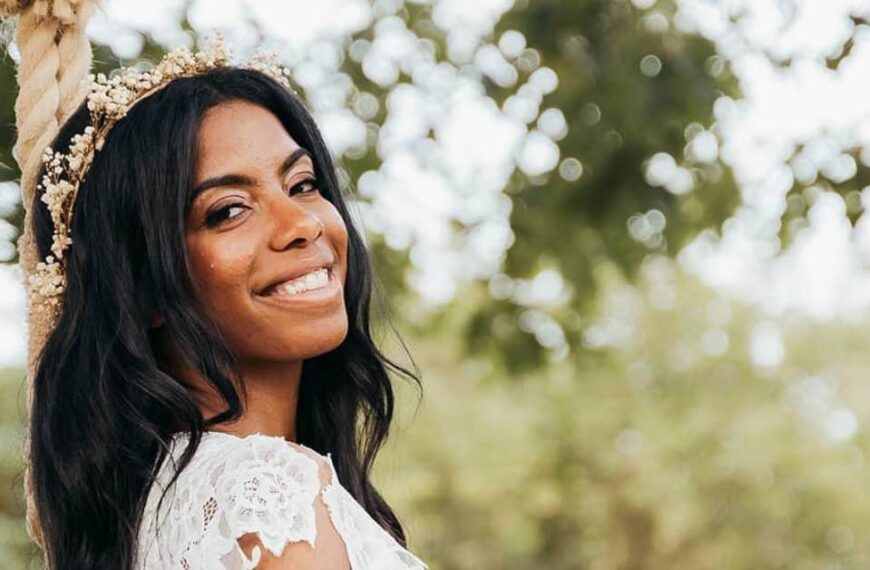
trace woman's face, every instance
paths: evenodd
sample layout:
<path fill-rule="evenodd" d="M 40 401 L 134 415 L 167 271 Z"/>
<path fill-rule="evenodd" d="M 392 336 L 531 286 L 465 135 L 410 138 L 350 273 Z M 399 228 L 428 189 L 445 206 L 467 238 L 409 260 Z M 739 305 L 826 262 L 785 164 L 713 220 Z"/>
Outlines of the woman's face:
<path fill-rule="evenodd" d="M 212 311 L 223 334 L 244 364 L 299 360 L 319 355 L 336 348 L 346 338 L 348 323 L 343 293 L 347 266 L 347 229 L 335 206 L 319 193 L 312 157 L 294 141 L 277 118 L 266 109 L 247 101 L 230 101 L 208 110 L 198 132 L 198 159 L 194 175 L 195 197 L 186 221 L 186 242 L 195 282 L 204 305 Z"/>

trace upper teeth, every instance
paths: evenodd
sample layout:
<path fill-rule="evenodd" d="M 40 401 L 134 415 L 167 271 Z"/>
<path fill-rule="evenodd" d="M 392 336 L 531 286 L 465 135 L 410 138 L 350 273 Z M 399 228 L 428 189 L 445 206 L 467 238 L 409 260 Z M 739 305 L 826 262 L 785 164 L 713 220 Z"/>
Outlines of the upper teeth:
<path fill-rule="evenodd" d="M 273 294 L 287 294 L 285 295 L 297 294 L 309 290 L 323 287 L 327 285 L 329 280 L 327 268 L 320 268 L 296 279 L 282 283 L 276 286 Z"/>

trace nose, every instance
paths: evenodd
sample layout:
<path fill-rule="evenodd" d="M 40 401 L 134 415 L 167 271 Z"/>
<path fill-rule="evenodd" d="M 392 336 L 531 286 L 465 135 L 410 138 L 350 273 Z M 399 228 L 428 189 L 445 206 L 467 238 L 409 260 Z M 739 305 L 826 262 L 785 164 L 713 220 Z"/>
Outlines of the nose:
<path fill-rule="evenodd" d="M 270 213 L 271 229 L 270 236 L 270 247 L 278 252 L 293 247 L 303 247 L 317 240 L 324 231 L 324 224 L 315 213 L 284 193 L 267 203 Z"/>

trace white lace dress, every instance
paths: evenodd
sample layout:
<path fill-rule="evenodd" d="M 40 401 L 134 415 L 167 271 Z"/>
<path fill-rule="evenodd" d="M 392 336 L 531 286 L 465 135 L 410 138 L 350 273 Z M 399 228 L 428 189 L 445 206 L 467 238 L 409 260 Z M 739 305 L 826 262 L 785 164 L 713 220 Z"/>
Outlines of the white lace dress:
<path fill-rule="evenodd" d="M 274 556 L 280 556 L 288 542 L 306 541 L 315 549 L 317 532 L 314 503 L 319 497 L 327 507 L 330 522 L 344 543 L 351 570 L 421 570 L 429 567 L 404 548 L 374 520 L 339 482 L 330 453 L 325 457 L 302 445 L 289 442 L 282 438 L 258 434 L 241 437 L 218 432 L 206 432 L 191 462 L 168 493 L 157 514 L 158 499 L 174 473 L 174 465 L 187 443 L 187 435 L 176 435 L 171 453 L 164 462 L 149 495 L 140 527 L 138 556 L 135 567 L 139 570 L 242 570 L 256 568 L 262 555 L 259 545 L 254 547 L 249 559 L 236 539 L 253 534 Z M 330 476 L 324 483 L 322 467 Z"/>

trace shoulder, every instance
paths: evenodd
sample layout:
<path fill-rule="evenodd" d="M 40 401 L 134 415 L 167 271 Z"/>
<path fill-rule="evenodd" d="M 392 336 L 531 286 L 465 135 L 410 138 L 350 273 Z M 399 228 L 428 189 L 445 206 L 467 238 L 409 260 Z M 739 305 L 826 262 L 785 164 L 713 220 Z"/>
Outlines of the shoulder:
<path fill-rule="evenodd" d="M 331 483 L 334 473 L 330 461 L 307 447 L 276 437 L 257 434 L 241 437 L 215 432 L 206 432 L 190 464 L 181 472 L 175 485 L 171 487 L 158 511 L 156 502 L 174 473 L 175 462 L 189 442 L 184 435 L 174 441 L 172 452 L 161 468 L 144 513 L 140 535 L 143 544 L 151 543 L 144 556 L 145 560 L 159 555 L 160 563 L 152 567 L 216 568 L 255 567 L 257 560 L 248 560 L 249 548 L 241 549 L 246 537 L 256 537 L 256 542 L 276 556 L 280 555 L 287 543 L 305 541 L 313 547 L 317 531 L 314 503 L 320 491 Z M 260 552 L 253 552 L 252 556 L 257 559 Z"/>

